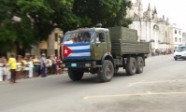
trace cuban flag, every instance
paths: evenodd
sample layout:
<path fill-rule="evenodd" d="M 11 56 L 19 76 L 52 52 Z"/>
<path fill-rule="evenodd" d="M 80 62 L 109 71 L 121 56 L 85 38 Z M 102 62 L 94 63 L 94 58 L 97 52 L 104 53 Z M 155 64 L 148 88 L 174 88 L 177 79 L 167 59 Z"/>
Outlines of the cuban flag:
<path fill-rule="evenodd" d="M 62 49 L 63 60 L 64 59 L 90 59 L 91 57 L 90 47 L 90 43 L 86 42 L 80 42 L 78 43 L 73 43 L 63 44 Z"/>

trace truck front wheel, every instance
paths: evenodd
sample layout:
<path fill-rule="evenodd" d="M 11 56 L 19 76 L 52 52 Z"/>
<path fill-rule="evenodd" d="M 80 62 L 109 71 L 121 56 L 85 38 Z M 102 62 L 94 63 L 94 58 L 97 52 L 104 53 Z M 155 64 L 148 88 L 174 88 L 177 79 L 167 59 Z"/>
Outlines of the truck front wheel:
<path fill-rule="evenodd" d="M 114 68 L 113 63 L 109 60 L 103 60 L 105 61 L 101 64 L 103 64 L 101 69 L 98 73 L 99 80 L 102 82 L 107 82 L 111 80 L 114 74 Z"/>
<path fill-rule="evenodd" d="M 82 79 L 83 75 L 83 71 L 81 71 L 69 69 L 68 71 L 68 75 L 71 80 L 74 81 L 78 81 Z"/>
<path fill-rule="evenodd" d="M 137 69 L 136 73 L 140 74 L 141 73 L 143 72 L 144 64 L 144 59 L 141 57 L 137 57 L 136 61 L 137 59 Z"/>
<path fill-rule="evenodd" d="M 131 58 L 128 58 L 126 69 L 127 74 L 130 75 L 134 75 L 136 73 L 137 67 L 137 63 L 135 58 L 133 57 L 129 57 Z"/>

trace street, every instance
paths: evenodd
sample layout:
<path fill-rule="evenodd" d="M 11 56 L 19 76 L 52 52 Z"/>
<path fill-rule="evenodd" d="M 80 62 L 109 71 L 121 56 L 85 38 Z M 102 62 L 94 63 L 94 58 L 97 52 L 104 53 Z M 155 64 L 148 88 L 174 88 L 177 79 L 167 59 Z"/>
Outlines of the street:
<path fill-rule="evenodd" d="M 0 112 L 186 112 L 186 61 L 181 60 L 177 61 L 174 60 L 172 55 L 162 55 L 164 56 L 149 57 L 146 61 L 146 66 L 142 74 L 138 74 L 131 76 L 127 76 L 122 68 L 120 69 L 118 74 L 113 78 L 111 82 L 103 83 L 98 82 L 96 76 L 90 74 L 86 74 L 81 81 L 77 82 L 73 82 L 70 80 L 65 72 L 61 75 L 52 75 L 45 78 L 40 78 L 24 79 L 18 80 L 16 84 L 10 84 L 7 82 L 0 82 Z"/>

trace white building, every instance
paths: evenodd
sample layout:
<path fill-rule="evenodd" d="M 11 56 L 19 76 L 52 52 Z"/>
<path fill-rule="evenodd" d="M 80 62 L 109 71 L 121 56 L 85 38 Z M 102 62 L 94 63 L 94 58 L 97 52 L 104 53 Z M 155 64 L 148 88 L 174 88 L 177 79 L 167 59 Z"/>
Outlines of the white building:
<path fill-rule="evenodd" d="M 146 10 L 144 12 L 143 7 L 141 0 L 132 0 L 132 5 L 131 9 L 128 13 L 128 16 L 133 19 L 133 23 L 129 26 L 131 29 L 136 29 L 138 32 L 138 41 L 143 41 L 150 42 L 152 50 L 158 49 L 161 50 L 171 49 L 170 41 L 171 41 L 170 29 L 168 28 L 170 27 L 169 20 L 170 19 L 166 18 L 164 17 L 166 16 L 158 17 L 156 7 L 152 8 L 151 9 L 150 3 L 148 6 Z"/>
<path fill-rule="evenodd" d="M 174 48 L 178 46 L 183 44 L 183 36 L 182 29 L 177 27 L 176 24 L 173 24 L 170 28 L 170 32 L 172 33 L 170 33 L 172 38 L 171 42 L 171 46 Z"/>
<path fill-rule="evenodd" d="M 32 45 L 31 53 L 32 55 L 36 55 L 38 56 L 43 53 L 44 53 L 48 56 L 56 54 L 54 55 L 56 56 L 60 56 L 60 46 L 61 38 L 63 34 L 63 31 L 61 29 L 57 28 L 55 28 L 48 37 L 48 39 L 46 40 L 44 40 L 38 43 L 37 45 L 33 46 Z"/>
<path fill-rule="evenodd" d="M 182 40 L 183 44 L 185 44 L 186 46 L 186 32 L 183 32 L 182 35 Z"/>

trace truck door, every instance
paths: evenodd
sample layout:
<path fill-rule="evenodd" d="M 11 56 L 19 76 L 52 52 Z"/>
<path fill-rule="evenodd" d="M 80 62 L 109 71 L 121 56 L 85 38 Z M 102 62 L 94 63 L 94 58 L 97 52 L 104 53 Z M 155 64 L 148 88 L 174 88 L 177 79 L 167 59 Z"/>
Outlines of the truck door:
<path fill-rule="evenodd" d="M 101 60 L 102 56 L 107 52 L 107 45 L 106 40 L 107 42 L 106 38 L 105 33 L 100 31 L 101 32 L 97 32 L 96 34 L 96 38 L 95 42 L 96 40 L 94 47 L 94 59 L 97 60 Z"/>

